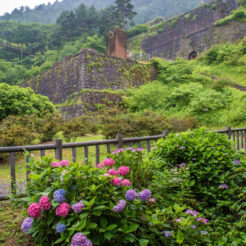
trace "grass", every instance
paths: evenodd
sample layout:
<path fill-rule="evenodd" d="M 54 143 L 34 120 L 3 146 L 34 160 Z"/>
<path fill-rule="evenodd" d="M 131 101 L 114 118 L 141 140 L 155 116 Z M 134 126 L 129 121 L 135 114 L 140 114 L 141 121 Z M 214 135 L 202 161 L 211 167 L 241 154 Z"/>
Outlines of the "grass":
<path fill-rule="evenodd" d="M 24 218 L 21 214 L 23 210 L 23 208 L 17 207 L 13 205 L 10 201 L 3 201 L 5 202 L 0 202 L 0 246 L 28 246 L 33 245 L 31 242 L 31 238 L 23 233 L 21 230 L 21 223 Z"/>

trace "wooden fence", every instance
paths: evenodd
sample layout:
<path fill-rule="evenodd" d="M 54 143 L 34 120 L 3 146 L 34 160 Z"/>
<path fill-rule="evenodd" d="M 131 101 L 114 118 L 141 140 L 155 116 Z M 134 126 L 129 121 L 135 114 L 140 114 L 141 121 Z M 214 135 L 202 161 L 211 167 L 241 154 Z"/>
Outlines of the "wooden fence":
<path fill-rule="evenodd" d="M 63 143 L 61 139 L 57 139 L 54 144 L 36 145 L 24 146 L 4 147 L 0 147 L 0 153 L 10 153 L 10 164 L 11 186 L 11 190 L 12 194 L 16 194 L 16 172 L 15 157 L 15 153 L 28 151 L 29 152 L 36 151 L 40 151 L 40 155 L 41 157 L 45 156 L 45 150 L 55 150 L 55 158 L 58 160 L 62 160 L 63 153 L 63 149 L 72 149 L 72 160 L 74 163 L 77 159 L 77 148 L 84 148 L 84 161 L 87 165 L 89 158 L 89 147 L 95 147 L 95 155 L 96 163 L 100 163 L 100 146 L 106 145 L 107 153 L 111 153 L 111 147 L 115 146 L 118 148 L 128 145 L 131 147 L 135 144 L 141 149 L 143 145 L 147 147 L 147 152 L 151 152 L 151 141 L 155 141 L 161 138 L 165 138 L 169 132 L 163 130 L 163 134 L 159 135 L 143 137 L 129 138 L 123 138 L 122 134 L 117 134 L 116 139 L 83 142 L 73 143 Z M 222 134 L 227 134 L 228 138 L 232 140 L 237 150 L 244 149 L 246 152 L 246 128 L 242 128 L 232 129 L 228 127 L 224 130 L 219 130 L 213 131 Z M 28 167 L 29 160 L 30 156 L 26 157 L 26 166 Z M 28 170 L 26 173 L 26 178 L 28 181 Z M 1 196 L 0 199 L 4 199 Z"/>

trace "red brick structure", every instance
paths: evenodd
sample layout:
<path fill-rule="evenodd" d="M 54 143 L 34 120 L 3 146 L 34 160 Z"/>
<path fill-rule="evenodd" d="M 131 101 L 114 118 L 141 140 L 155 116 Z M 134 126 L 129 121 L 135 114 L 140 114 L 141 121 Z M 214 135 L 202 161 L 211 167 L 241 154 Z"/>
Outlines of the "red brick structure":
<path fill-rule="evenodd" d="M 118 28 L 113 31 L 110 31 L 108 37 L 108 56 L 111 56 L 121 58 L 127 58 L 127 33 L 124 31 Z"/>

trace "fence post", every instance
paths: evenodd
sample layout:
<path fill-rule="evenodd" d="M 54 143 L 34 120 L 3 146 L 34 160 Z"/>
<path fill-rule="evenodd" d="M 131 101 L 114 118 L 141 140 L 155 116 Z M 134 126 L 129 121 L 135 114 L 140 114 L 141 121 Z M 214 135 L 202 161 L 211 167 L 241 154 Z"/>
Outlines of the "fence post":
<path fill-rule="evenodd" d="M 227 132 L 228 139 L 231 139 L 231 127 L 228 127 L 226 128 Z"/>
<path fill-rule="evenodd" d="M 117 147 L 119 148 L 123 148 L 123 135 L 121 134 L 117 134 L 116 136 L 117 142 L 118 140 Z"/>
<path fill-rule="evenodd" d="M 10 155 L 11 172 L 11 193 L 14 195 L 16 195 L 16 177 L 15 162 L 15 152 L 11 152 Z"/>
<path fill-rule="evenodd" d="M 55 142 L 56 149 L 55 154 L 55 158 L 61 161 L 62 159 L 62 139 L 56 139 Z"/>
<path fill-rule="evenodd" d="M 165 132 L 164 130 L 162 134 L 164 139 L 165 139 L 168 134 L 168 131 L 166 129 Z"/>

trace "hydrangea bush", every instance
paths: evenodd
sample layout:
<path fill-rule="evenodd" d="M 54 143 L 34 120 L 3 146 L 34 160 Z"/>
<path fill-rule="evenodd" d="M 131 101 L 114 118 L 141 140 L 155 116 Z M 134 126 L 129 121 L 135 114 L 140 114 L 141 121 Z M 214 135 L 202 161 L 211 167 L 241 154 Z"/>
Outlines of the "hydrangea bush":
<path fill-rule="evenodd" d="M 147 189 L 137 191 L 133 187 L 129 178 L 132 170 L 127 166 L 116 167 L 113 159 L 109 158 L 104 161 L 101 167 L 95 167 L 83 165 L 79 165 L 75 163 L 69 165 L 67 161 L 55 162 L 48 157 L 44 157 L 42 160 L 36 163 L 31 159 L 30 167 L 31 171 L 29 175 L 27 206 L 27 216 L 22 225 L 23 232 L 31 234 L 38 245 L 51 245 L 55 244 L 62 245 L 116 245 L 120 238 L 122 244 L 138 244 L 145 245 L 148 241 L 148 236 L 142 233 L 149 223 L 143 215 L 146 213 L 151 213 L 153 200 L 149 201 L 151 197 L 151 191 Z M 132 191 L 134 196 L 128 194 Z"/>
<path fill-rule="evenodd" d="M 150 155 L 146 157 L 142 149 L 125 148 L 114 151 L 111 156 L 96 166 L 77 164 L 66 161 L 56 162 L 47 156 L 37 163 L 31 157 L 30 170 L 30 180 L 27 188 L 28 196 L 25 200 L 27 205 L 26 218 L 22 224 L 22 231 L 31 235 L 38 245 L 109 245 L 138 245 L 142 246 L 151 245 L 157 246 L 162 245 L 243 245 L 246 237 L 243 220 L 246 216 L 245 209 L 246 200 L 245 185 L 246 179 L 244 158 L 236 153 L 228 141 L 217 134 L 212 136 L 206 134 L 201 130 L 176 135 L 171 135 L 166 142 L 160 141 Z M 199 148 L 207 146 L 203 151 Z M 212 169 L 218 174 L 213 175 Z M 200 173 L 198 164 L 194 161 L 200 163 Z M 222 153 L 219 157 L 217 151 Z M 213 176 L 212 181 L 209 175 Z"/>

